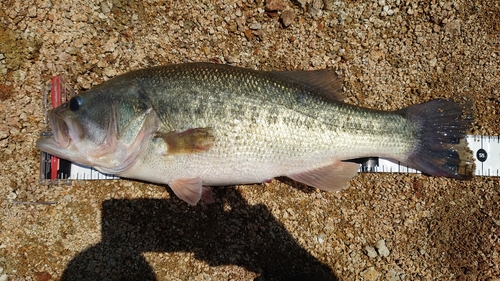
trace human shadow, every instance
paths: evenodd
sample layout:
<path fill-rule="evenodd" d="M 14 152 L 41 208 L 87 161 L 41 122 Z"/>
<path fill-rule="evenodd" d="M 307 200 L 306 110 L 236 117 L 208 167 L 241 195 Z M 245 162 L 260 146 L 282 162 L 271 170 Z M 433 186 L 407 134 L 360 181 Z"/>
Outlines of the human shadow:
<path fill-rule="evenodd" d="M 65 281 L 102 280 L 157 280 L 154 271 L 141 254 L 145 252 L 192 252 L 196 259 L 202 260 L 211 266 L 236 265 L 259 274 L 258 280 L 338 280 L 329 267 L 318 260 L 301 247 L 297 243 L 280 222 L 275 219 L 264 204 L 251 206 L 233 189 L 225 188 L 213 190 L 218 201 L 213 204 L 191 207 L 177 199 L 114 199 L 104 201 L 102 207 L 102 241 L 80 253 L 71 260 L 63 273 L 61 280 Z"/>

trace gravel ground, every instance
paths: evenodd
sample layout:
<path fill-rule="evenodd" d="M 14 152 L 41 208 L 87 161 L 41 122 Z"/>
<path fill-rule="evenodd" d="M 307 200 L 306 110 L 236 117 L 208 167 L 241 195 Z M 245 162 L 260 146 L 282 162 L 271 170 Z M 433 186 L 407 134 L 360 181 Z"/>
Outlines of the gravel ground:
<path fill-rule="evenodd" d="M 156 65 L 197 61 L 208 61 L 266 70 L 280 70 L 334 68 L 345 76 L 345 89 L 349 103 L 379 109 L 392 110 L 440 97 L 474 101 L 476 118 L 471 134 L 500 135 L 500 1 L 494 1 L 306 0 L 223 0 L 178 1 L 2 0 L 0 12 L 0 217 L 0 280 L 283 280 L 300 276 L 314 276 L 332 280 L 500 280 L 500 182 L 498 178 L 479 177 L 464 182 L 418 175 L 392 174 L 361 174 L 350 181 L 346 189 L 336 194 L 309 188 L 285 178 L 277 179 L 268 184 L 214 188 L 215 204 L 192 207 L 176 198 L 167 187 L 125 180 L 74 182 L 70 185 L 39 185 L 39 153 L 34 144 L 40 131 L 45 127 L 42 96 L 52 75 L 63 75 L 71 86 L 79 92 L 128 70 Z M 11 201 L 55 201 L 55 205 L 15 204 Z"/>

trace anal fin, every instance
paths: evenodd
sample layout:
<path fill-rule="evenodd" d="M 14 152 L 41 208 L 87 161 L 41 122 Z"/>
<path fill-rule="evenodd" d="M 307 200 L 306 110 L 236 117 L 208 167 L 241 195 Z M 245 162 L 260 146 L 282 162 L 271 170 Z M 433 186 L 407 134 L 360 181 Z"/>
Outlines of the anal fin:
<path fill-rule="evenodd" d="M 294 180 L 305 184 L 314 187 L 318 188 L 325 191 L 338 191 L 342 189 L 352 177 L 354 177 L 359 169 L 359 164 L 348 162 L 341 162 L 339 161 L 327 166 L 326 166 L 313 170 L 303 172 L 295 174 L 287 175 L 290 178 Z"/>

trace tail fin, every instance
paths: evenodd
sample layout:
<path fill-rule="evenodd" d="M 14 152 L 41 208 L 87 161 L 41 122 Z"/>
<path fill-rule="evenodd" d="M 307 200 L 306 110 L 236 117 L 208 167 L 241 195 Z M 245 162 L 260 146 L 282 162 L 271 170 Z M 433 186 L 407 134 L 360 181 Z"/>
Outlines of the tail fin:
<path fill-rule="evenodd" d="M 414 105 L 397 112 L 418 125 L 418 129 L 416 133 L 419 139 L 414 149 L 405 162 L 409 166 L 419 170 L 429 175 L 449 177 L 459 179 L 468 179 L 472 178 L 474 171 L 474 164 L 473 153 L 468 147 L 465 139 L 467 130 L 469 129 L 473 121 L 472 112 L 470 104 L 463 107 L 451 100 L 437 99 L 422 104 Z"/>

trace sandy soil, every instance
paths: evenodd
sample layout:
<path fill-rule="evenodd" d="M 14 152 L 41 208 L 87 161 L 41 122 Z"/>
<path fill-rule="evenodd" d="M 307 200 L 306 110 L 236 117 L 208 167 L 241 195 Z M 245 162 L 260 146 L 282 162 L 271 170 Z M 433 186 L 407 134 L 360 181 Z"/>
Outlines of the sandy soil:
<path fill-rule="evenodd" d="M 167 187 L 125 180 L 74 182 L 70 185 L 39 185 L 39 153 L 34 144 L 45 124 L 42 97 L 51 76 L 61 74 L 78 93 L 126 71 L 156 65 L 197 61 L 208 61 L 266 70 L 280 70 L 334 68 L 344 75 L 348 103 L 380 109 L 392 110 L 440 97 L 474 101 L 476 118 L 471 134 L 500 135 L 500 1 L 411 1 L 389 0 L 365 1 L 302 0 L 178 1 L 2 0 L 0 13 L 0 280 L 293 280 L 311 280 L 299 276 L 312 276 L 333 280 L 500 280 L 500 182 L 498 178 L 479 177 L 463 182 L 420 175 L 390 174 L 361 174 L 350 181 L 348 188 L 336 194 L 311 189 L 285 178 L 276 179 L 269 184 L 214 188 L 215 204 L 191 207 L 174 197 Z M 54 205 L 16 204 L 12 201 L 55 201 Z"/>

